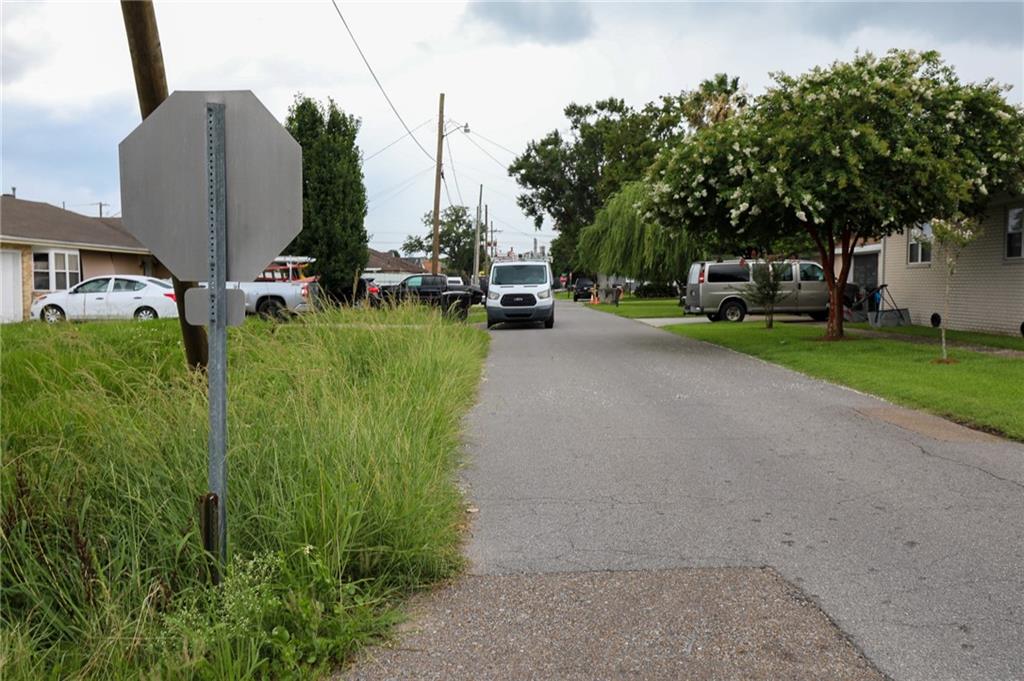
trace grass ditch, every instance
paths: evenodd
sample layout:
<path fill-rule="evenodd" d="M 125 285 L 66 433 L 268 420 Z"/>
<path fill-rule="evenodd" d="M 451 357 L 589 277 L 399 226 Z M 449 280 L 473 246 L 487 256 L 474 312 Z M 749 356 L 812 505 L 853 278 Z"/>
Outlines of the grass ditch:
<path fill-rule="evenodd" d="M 229 331 L 229 568 L 222 587 L 206 586 L 195 502 L 206 487 L 206 402 L 204 381 L 185 370 L 177 321 L 45 325 L 32 323 L 4 327 L 0 360 L 2 459 L 2 575 L 0 579 L 0 661 L 5 679 L 68 678 L 139 678 L 228 679 L 261 676 L 314 677 L 388 630 L 400 595 L 458 571 L 462 500 L 453 479 L 460 448 L 460 419 L 473 402 L 489 340 L 483 331 L 445 320 L 430 308 L 413 307 L 379 311 L 333 311 L 281 325 L 253 320 Z"/>
<path fill-rule="evenodd" d="M 935 364 L 940 352 L 934 345 L 916 344 L 898 340 L 849 335 L 845 341 L 822 342 L 823 329 L 816 325 L 776 323 L 775 329 L 765 329 L 761 321 L 736 324 L 721 323 L 713 324 L 671 325 L 664 328 L 670 332 L 724 346 L 820 378 L 885 398 L 896 403 L 926 410 L 964 424 L 1024 441 L 1024 359 L 950 348 L 950 357 L 957 360 L 957 364 Z"/>

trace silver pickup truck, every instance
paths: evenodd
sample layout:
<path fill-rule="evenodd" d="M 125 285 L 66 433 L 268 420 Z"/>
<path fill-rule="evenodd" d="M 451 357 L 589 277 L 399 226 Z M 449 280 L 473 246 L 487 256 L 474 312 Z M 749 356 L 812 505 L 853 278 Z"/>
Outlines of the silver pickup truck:
<path fill-rule="evenodd" d="M 295 281 L 297 282 L 228 282 L 228 287 L 241 289 L 245 295 L 246 314 L 258 314 L 264 317 L 279 317 L 290 313 L 297 314 L 313 310 L 317 287 L 316 283 Z"/>

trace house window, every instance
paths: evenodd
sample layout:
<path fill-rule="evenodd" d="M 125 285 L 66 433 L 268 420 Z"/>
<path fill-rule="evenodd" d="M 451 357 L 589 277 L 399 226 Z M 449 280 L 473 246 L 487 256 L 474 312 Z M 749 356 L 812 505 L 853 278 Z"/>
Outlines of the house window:
<path fill-rule="evenodd" d="M 79 283 L 81 277 L 80 272 L 80 259 L 77 251 L 68 251 L 53 250 L 49 251 L 37 251 L 33 253 L 33 288 L 37 291 L 65 290 Z"/>
<path fill-rule="evenodd" d="M 1006 258 L 1021 258 L 1024 254 L 1022 251 L 1022 241 L 1024 241 L 1024 207 L 1019 207 L 1015 208 L 1010 208 L 1007 213 L 1006 242 Z"/>
<path fill-rule="evenodd" d="M 930 223 L 923 223 L 920 227 L 916 227 L 910 230 L 908 242 L 908 264 L 927 264 L 931 262 L 932 248 L 932 228 Z"/>

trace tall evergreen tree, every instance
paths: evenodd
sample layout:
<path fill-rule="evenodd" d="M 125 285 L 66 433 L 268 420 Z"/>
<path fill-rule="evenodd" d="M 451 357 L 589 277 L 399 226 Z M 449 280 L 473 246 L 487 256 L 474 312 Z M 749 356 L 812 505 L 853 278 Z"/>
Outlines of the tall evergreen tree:
<path fill-rule="evenodd" d="M 316 258 L 311 270 L 318 276 L 322 292 L 335 300 L 346 300 L 351 297 L 358 276 L 366 265 L 368 236 L 364 224 L 367 208 L 360 153 L 356 143 L 360 122 L 357 118 L 341 111 L 333 100 L 329 98 L 326 106 L 311 98 L 298 94 L 289 111 L 286 128 L 303 149 L 303 229 L 288 247 L 288 253 Z"/>

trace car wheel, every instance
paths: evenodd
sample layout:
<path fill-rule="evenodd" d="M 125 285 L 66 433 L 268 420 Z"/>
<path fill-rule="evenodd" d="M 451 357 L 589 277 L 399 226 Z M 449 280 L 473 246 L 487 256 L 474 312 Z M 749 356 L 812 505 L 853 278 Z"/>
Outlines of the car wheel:
<path fill-rule="evenodd" d="M 63 310 L 57 306 L 53 305 L 47 305 L 42 309 L 40 317 L 43 322 L 50 323 L 58 323 L 66 320 L 66 316 Z"/>
<path fill-rule="evenodd" d="M 829 314 L 827 310 L 826 311 L 814 312 L 810 313 L 811 319 L 817 322 L 823 322 L 828 320 Z"/>
<path fill-rule="evenodd" d="M 266 298 L 259 303 L 256 310 L 259 315 L 265 319 L 283 319 L 285 315 L 285 308 L 283 304 L 280 300 L 273 298 Z"/>
<path fill-rule="evenodd" d="M 722 319 L 735 323 L 742 322 L 746 314 L 745 308 L 741 302 L 734 300 L 730 300 L 724 304 L 719 313 Z"/>
<path fill-rule="evenodd" d="M 544 328 L 549 329 L 553 328 L 554 324 L 554 312 L 544 321 Z"/>
<path fill-rule="evenodd" d="M 141 321 L 153 320 L 158 318 L 156 311 L 150 307 L 139 307 L 134 313 L 134 319 Z"/>
<path fill-rule="evenodd" d="M 720 321 L 720 318 L 718 314 L 709 313 L 705 316 L 707 316 L 708 320 L 712 322 L 716 322 Z"/>

